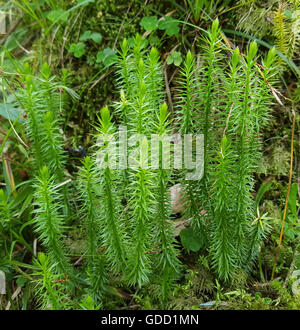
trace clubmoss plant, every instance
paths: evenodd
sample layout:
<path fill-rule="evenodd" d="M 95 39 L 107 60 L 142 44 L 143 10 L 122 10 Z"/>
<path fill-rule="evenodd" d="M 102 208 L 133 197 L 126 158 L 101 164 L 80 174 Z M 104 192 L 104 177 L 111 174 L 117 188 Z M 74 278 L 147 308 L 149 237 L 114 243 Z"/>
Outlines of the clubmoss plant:
<path fill-rule="evenodd" d="M 121 220 L 120 207 L 120 198 L 117 192 L 116 183 L 117 175 L 116 171 L 110 167 L 110 163 L 108 162 L 110 143 L 110 138 L 107 139 L 108 136 L 112 136 L 114 134 L 115 130 L 109 110 L 106 106 L 100 113 L 100 124 L 98 128 L 97 141 L 101 139 L 103 143 L 103 147 L 100 146 L 96 153 L 97 156 L 101 152 L 105 164 L 97 164 L 101 166 L 95 170 L 99 173 L 101 189 L 102 206 L 102 214 L 101 218 L 102 224 L 102 237 L 103 243 L 106 247 L 106 254 L 110 267 L 115 273 L 119 273 L 125 268 L 126 262 L 126 252 L 125 248 L 126 236 L 124 224 Z"/>
<path fill-rule="evenodd" d="M 71 308 L 71 302 L 70 298 L 66 292 L 65 279 L 56 273 L 56 264 L 53 264 L 49 257 L 43 253 L 39 253 L 36 259 L 34 259 L 34 266 L 38 268 L 38 271 L 33 274 L 35 278 L 34 282 L 35 290 L 35 294 L 37 298 L 37 302 L 43 310 L 47 309 L 54 310 L 63 310 Z"/>
<path fill-rule="evenodd" d="M 157 260 L 157 268 L 161 277 L 162 293 L 162 299 L 165 303 L 170 295 L 170 291 L 181 270 L 181 264 L 178 258 L 179 250 L 174 235 L 174 227 L 169 219 L 171 212 L 170 198 L 168 188 L 168 184 L 170 180 L 170 174 L 169 170 L 163 167 L 163 157 L 164 152 L 162 139 L 170 133 L 167 105 L 165 103 L 161 105 L 157 114 L 157 137 L 160 138 L 158 147 L 159 149 L 159 167 L 156 171 L 157 183 L 154 193 L 156 201 L 156 206 L 154 216 L 155 220 L 154 222 L 155 240 L 159 250 Z"/>
<path fill-rule="evenodd" d="M 221 142 L 221 146 L 217 156 L 216 174 L 211 197 L 215 201 L 214 212 L 214 222 L 213 233 L 211 243 L 211 247 L 212 263 L 221 279 L 228 280 L 233 275 L 236 269 L 236 252 L 234 243 L 232 239 L 232 235 L 235 231 L 235 223 L 234 215 L 231 209 L 231 201 L 229 198 L 231 191 L 231 174 L 233 170 L 233 163 L 231 146 L 226 136 L 224 136 Z"/>
<path fill-rule="evenodd" d="M 126 39 L 122 42 L 117 64 L 117 78 L 121 99 L 114 106 L 116 116 L 112 116 L 108 108 L 104 107 L 100 112 L 93 152 L 83 160 L 76 178 L 80 192 L 74 204 L 80 208 L 80 220 L 74 219 L 74 225 L 80 223 L 84 228 L 86 249 L 76 261 L 76 269 L 70 262 L 64 242 L 64 236 L 69 215 L 65 210 L 70 198 L 65 179 L 66 156 L 64 150 L 64 140 L 61 128 L 65 118 L 66 94 L 76 95 L 54 77 L 49 66 L 43 65 L 37 78 L 26 64 L 20 79 L 21 86 L 16 94 L 20 103 L 27 115 L 25 123 L 32 150 L 35 170 L 33 220 L 26 222 L 26 226 L 34 224 L 36 234 L 47 254 L 40 254 L 35 264 L 38 269 L 38 292 L 43 308 L 60 309 L 71 307 L 66 301 L 72 296 L 70 285 L 91 297 L 81 303 L 81 308 L 105 306 L 106 293 L 119 293 L 109 285 L 121 279 L 122 285 L 137 288 L 153 283 L 156 288 L 160 288 L 163 305 L 167 306 L 172 288 L 180 277 L 183 269 L 171 219 L 171 207 L 169 188 L 176 180 L 185 190 L 185 217 L 191 228 L 185 231 L 192 233 L 200 254 L 205 255 L 206 268 L 215 270 L 219 280 L 230 281 L 238 272 L 249 273 L 268 230 L 261 218 L 257 220 L 254 196 L 254 173 L 261 154 L 262 145 L 261 130 L 267 125 L 271 115 L 269 107 L 273 93 L 275 50 L 271 50 L 263 61 L 259 63 L 258 48 L 255 42 L 250 43 L 244 56 L 238 49 L 232 50 L 223 45 L 219 23 L 216 19 L 201 41 L 201 53 L 196 55 L 189 51 L 184 62 L 174 89 L 176 94 L 173 123 L 169 117 L 163 85 L 163 69 L 159 52 L 156 48 L 147 49 L 144 38 L 137 34 L 130 44 Z M 179 173 L 178 169 L 164 167 L 165 153 L 163 139 L 170 136 L 173 129 L 182 134 L 204 134 L 204 176 L 196 180 L 184 180 L 189 170 L 187 166 Z M 10 201 L 4 192 L 0 189 L 0 229 L 4 232 L 13 216 L 10 207 Z M 149 164 L 150 137 L 158 137 L 156 167 Z M 115 140 L 118 134 L 114 121 L 127 128 L 127 140 L 125 146 Z M 113 155 L 118 148 L 123 161 Z M 77 274 L 83 275 L 88 280 L 81 280 Z M 123 146 L 128 151 L 122 156 Z M 218 295 L 221 288 L 217 280 Z"/>
<path fill-rule="evenodd" d="M 65 106 L 67 102 L 67 98 L 64 93 L 69 95 L 73 98 L 77 98 L 77 94 L 57 80 L 56 77 L 51 75 L 51 70 L 48 64 L 42 65 L 39 76 L 35 76 L 31 68 L 25 63 L 24 69 L 20 74 L 20 82 L 21 86 L 17 91 L 16 95 L 27 116 L 25 121 L 28 135 L 32 147 L 34 158 L 34 166 L 36 173 L 44 166 L 48 166 L 55 178 L 57 184 L 61 184 L 66 180 L 65 171 L 65 164 L 66 156 L 63 148 L 64 142 L 61 126 L 64 118 Z M 67 186 L 62 185 L 61 190 L 63 194 L 64 202 L 64 214 L 70 215 L 70 210 Z M 66 80 L 66 73 L 63 73 L 64 80 Z"/>
<path fill-rule="evenodd" d="M 132 209 L 132 219 L 131 219 L 133 226 L 129 250 L 128 271 L 128 282 L 132 285 L 136 285 L 140 287 L 145 283 L 149 282 L 149 278 L 151 274 L 152 262 L 149 254 L 153 247 L 153 221 L 152 219 L 154 202 L 152 192 L 152 185 L 153 173 L 147 168 L 148 158 L 147 154 L 148 143 L 145 137 L 141 142 L 139 152 L 137 156 L 137 169 L 132 171 L 131 175 L 132 185 L 131 189 L 132 193 L 132 198 L 129 202 L 129 204 Z"/>
<path fill-rule="evenodd" d="M 100 210 L 96 185 L 98 185 L 99 181 L 94 160 L 90 157 L 86 157 L 83 161 L 83 165 L 79 172 L 79 185 L 81 194 L 82 206 L 82 211 L 84 219 L 84 225 L 86 233 L 87 249 L 87 261 L 88 267 L 87 271 L 90 284 L 90 293 L 94 300 L 98 301 L 103 295 L 104 288 L 107 283 L 107 278 L 106 259 L 103 252 L 103 241 L 100 239 L 101 235 Z"/>
<path fill-rule="evenodd" d="M 44 247 L 45 247 L 52 263 L 56 265 L 57 272 L 60 274 L 68 275 L 70 279 L 74 279 L 74 271 L 65 252 L 65 249 L 62 242 L 63 234 L 65 227 L 63 221 L 63 217 L 61 213 L 62 209 L 62 206 L 59 200 L 59 196 L 57 192 L 57 189 L 54 183 L 55 181 L 48 168 L 44 166 L 42 167 L 34 185 L 36 190 L 35 195 L 35 200 L 34 204 L 36 207 L 34 211 L 35 215 L 34 221 L 36 233 L 39 235 L 39 239 Z"/>

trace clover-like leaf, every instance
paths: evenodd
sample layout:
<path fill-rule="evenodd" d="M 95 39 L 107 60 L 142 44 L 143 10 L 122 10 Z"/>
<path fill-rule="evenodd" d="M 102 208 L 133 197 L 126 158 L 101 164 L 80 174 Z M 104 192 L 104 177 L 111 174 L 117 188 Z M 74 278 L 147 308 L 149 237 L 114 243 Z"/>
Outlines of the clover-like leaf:
<path fill-rule="evenodd" d="M 101 62 L 107 67 L 115 63 L 117 58 L 116 53 L 116 51 L 110 48 L 105 48 L 104 50 L 100 51 L 97 53 L 97 57 L 96 61 L 97 63 L 101 63 Z"/>
<path fill-rule="evenodd" d="M 81 41 L 85 41 L 91 38 L 91 36 L 92 32 L 90 30 L 86 30 L 80 37 L 79 40 Z"/>
<path fill-rule="evenodd" d="M 71 45 L 68 51 L 69 53 L 73 53 L 76 58 L 78 58 L 82 57 L 85 53 L 85 44 L 81 42 L 80 42 L 75 44 L 76 43 L 71 44 Z"/>
<path fill-rule="evenodd" d="M 140 23 L 140 24 L 145 30 L 150 31 L 155 31 L 158 27 L 158 18 L 155 16 L 149 16 L 147 17 L 143 17 L 143 18 Z"/>
<path fill-rule="evenodd" d="M 171 36 L 175 35 L 179 33 L 179 22 L 176 20 L 168 16 L 167 16 L 163 18 L 165 19 L 159 21 L 158 24 L 158 28 L 161 30 L 165 30 L 167 34 L 167 35 Z"/>
<path fill-rule="evenodd" d="M 91 39 L 95 42 L 99 44 L 99 42 L 100 44 L 102 40 L 102 36 L 101 34 L 97 32 L 93 32 L 91 35 Z"/>
<path fill-rule="evenodd" d="M 180 65 L 182 62 L 182 56 L 180 52 L 176 51 L 172 52 L 167 58 L 166 61 L 168 65 L 172 64 L 172 63 L 176 66 L 180 66 Z"/>
<path fill-rule="evenodd" d="M 81 35 L 79 40 L 81 41 L 85 41 L 90 40 L 90 39 L 99 44 L 100 42 L 101 44 L 102 39 L 102 35 L 100 33 L 96 32 L 92 32 L 89 30 L 87 30 Z"/>

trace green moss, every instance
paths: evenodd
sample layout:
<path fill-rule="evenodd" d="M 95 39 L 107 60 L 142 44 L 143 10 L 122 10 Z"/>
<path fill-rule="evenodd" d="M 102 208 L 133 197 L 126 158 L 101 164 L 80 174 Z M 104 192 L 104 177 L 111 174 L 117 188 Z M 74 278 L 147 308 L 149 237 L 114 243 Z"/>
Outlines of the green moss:
<path fill-rule="evenodd" d="M 42 35 L 33 42 L 32 49 L 33 56 L 27 58 L 31 65 L 38 69 L 38 64 L 37 57 L 42 61 L 51 62 L 51 66 L 58 74 L 61 67 L 66 67 L 71 74 L 70 86 L 76 90 L 82 97 L 73 108 L 68 119 L 71 123 L 67 127 L 68 135 L 73 137 L 71 144 L 81 143 L 87 144 L 86 137 L 100 109 L 113 101 L 117 97 L 116 92 L 115 79 L 113 70 L 109 68 L 105 68 L 102 63 L 96 63 L 97 53 L 102 50 L 108 47 L 114 49 L 118 47 L 120 42 L 125 38 L 130 38 L 136 35 L 136 33 L 145 33 L 140 24 L 141 18 L 145 16 L 153 15 L 153 10 L 157 12 L 166 13 L 170 10 L 167 2 L 150 3 L 145 5 L 143 1 L 109 0 L 97 1 L 86 6 L 73 11 L 69 18 L 68 24 L 63 25 L 52 35 L 46 36 Z M 79 37 L 87 30 L 97 32 L 102 35 L 102 42 L 98 44 L 91 41 L 86 41 L 85 53 L 82 57 L 78 59 L 68 52 L 70 45 L 79 41 Z M 73 0 L 66 1 L 66 8 L 71 8 L 74 4 Z M 73 130 L 74 123 L 78 124 L 81 129 Z"/>
<path fill-rule="evenodd" d="M 274 146 L 270 154 L 265 155 L 262 159 L 259 165 L 258 172 L 259 173 L 267 175 L 286 176 L 288 175 L 290 164 L 290 154 L 289 150 L 286 149 L 285 146 L 280 144 L 281 145 L 274 145 Z"/>
<path fill-rule="evenodd" d="M 299 310 L 300 308 L 300 295 L 294 295 L 289 288 L 285 288 L 281 282 L 277 281 L 273 281 L 272 283 L 272 287 L 276 290 L 279 296 L 279 301 L 285 308 L 286 309 L 290 309 Z"/>

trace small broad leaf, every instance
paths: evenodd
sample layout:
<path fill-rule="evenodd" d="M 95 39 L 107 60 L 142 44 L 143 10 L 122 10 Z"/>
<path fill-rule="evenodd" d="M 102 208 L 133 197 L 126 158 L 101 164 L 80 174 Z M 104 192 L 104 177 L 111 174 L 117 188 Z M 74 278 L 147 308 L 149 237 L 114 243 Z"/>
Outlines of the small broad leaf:
<path fill-rule="evenodd" d="M 189 228 L 183 229 L 180 233 L 181 242 L 183 246 L 187 249 L 192 251 L 195 252 L 199 251 L 200 249 L 203 245 L 203 237 L 200 235 L 194 232 L 192 228 L 191 227 Z"/>
<path fill-rule="evenodd" d="M 283 13 L 284 16 L 288 19 L 292 19 L 293 15 L 293 13 L 289 10 L 285 10 Z"/>
<path fill-rule="evenodd" d="M 158 24 L 158 28 L 161 30 L 165 30 L 167 34 L 167 35 L 171 36 L 175 35 L 179 33 L 179 22 L 176 20 L 170 17 L 166 16 L 164 19 L 159 21 Z"/>
<path fill-rule="evenodd" d="M 263 298 L 265 304 L 271 305 L 273 302 L 274 301 L 270 298 L 268 297 L 264 297 L 266 298 Z"/>
<path fill-rule="evenodd" d="M 166 61 L 168 65 L 172 64 L 172 63 L 176 66 L 180 66 L 180 65 L 182 62 L 182 57 L 180 52 L 176 51 L 173 52 L 168 56 Z"/>
<path fill-rule="evenodd" d="M 91 39 L 95 42 L 97 43 L 101 43 L 102 39 L 102 35 L 101 34 L 96 32 L 92 32 L 89 30 L 88 30 L 84 32 L 81 36 L 79 40 L 82 41 L 86 41 Z"/>
<path fill-rule="evenodd" d="M 167 64 L 170 65 L 173 63 L 173 59 L 171 55 L 169 55 L 166 60 Z"/>
<path fill-rule="evenodd" d="M 62 9 L 57 9 L 59 10 L 53 10 L 51 11 L 47 14 L 47 18 L 54 23 L 58 22 L 59 21 L 66 22 L 68 20 L 69 12 Z"/>
<path fill-rule="evenodd" d="M 99 43 L 101 43 L 102 39 L 102 35 L 100 33 L 94 32 L 91 34 L 91 38 L 94 42 Z"/>
<path fill-rule="evenodd" d="M 156 16 L 148 16 L 150 17 L 145 17 L 141 20 L 140 24 L 145 30 L 150 31 L 155 31 L 158 27 L 158 20 Z"/>
<path fill-rule="evenodd" d="M 79 40 L 81 41 L 85 41 L 91 38 L 91 32 L 92 31 L 88 30 L 86 31 L 81 35 Z"/>
<path fill-rule="evenodd" d="M 99 63 L 101 62 L 107 67 L 115 63 L 117 58 L 116 55 L 116 51 L 110 48 L 106 48 L 102 51 L 100 51 L 97 53 L 97 57 L 96 62 Z"/>
<path fill-rule="evenodd" d="M 82 57 L 85 53 L 85 44 L 81 42 L 80 42 L 76 44 L 72 43 L 69 49 L 69 53 L 73 53 L 76 58 L 78 58 Z"/>
<path fill-rule="evenodd" d="M 103 61 L 105 54 L 104 56 L 104 51 L 99 51 L 97 54 L 96 58 L 96 62 L 99 63 L 101 63 Z"/>
<path fill-rule="evenodd" d="M 19 287 L 24 287 L 24 286 L 28 281 L 25 277 L 21 276 L 17 278 L 16 282 Z"/>

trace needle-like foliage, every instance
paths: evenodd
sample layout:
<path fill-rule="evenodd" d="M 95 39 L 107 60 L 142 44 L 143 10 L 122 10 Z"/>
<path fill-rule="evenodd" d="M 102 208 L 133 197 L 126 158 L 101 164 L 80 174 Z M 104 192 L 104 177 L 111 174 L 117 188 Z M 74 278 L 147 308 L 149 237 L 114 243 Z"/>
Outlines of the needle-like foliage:
<path fill-rule="evenodd" d="M 110 153 L 109 148 L 111 148 L 115 131 L 114 125 L 111 121 L 111 116 L 108 108 L 106 107 L 100 111 L 100 124 L 98 128 L 97 140 L 102 142 L 96 153 L 97 157 L 97 162 L 98 168 L 95 169 L 100 179 L 102 206 L 102 214 L 101 219 L 102 225 L 102 232 L 101 234 L 103 243 L 106 247 L 106 255 L 111 269 L 116 273 L 123 271 L 126 264 L 126 257 L 125 244 L 126 236 L 124 227 L 124 223 L 121 222 L 120 205 L 120 199 L 116 189 L 116 171 L 110 166 L 112 161 L 109 157 Z"/>
<path fill-rule="evenodd" d="M 236 252 L 234 242 L 232 239 L 232 235 L 235 231 L 234 215 L 232 211 L 232 203 L 229 197 L 231 193 L 232 185 L 232 181 L 231 174 L 233 170 L 233 163 L 231 146 L 225 135 L 222 139 L 220 151 L 218 153 L 217 157 L 216 174 L 211 197 L 214 201 L 214 222 L 213 233 L 211 243 L 211 252 L 213 265 L 217 271 L 220 278 L 227 280 L 233 275 L 236 269 Z"/>
<path fill-rule="evenodd" d="M 39 239 L 46 249 L 50 259 L 53 264 L 56 264 L 57 271 L 61 274 L 65 274 L 74 279 L 73 269 L 65 253 L 65 249 L 62 241 L 63 237 L 63 233 L 65 229 L 61 212 L 62 207 L 59 201 L 59 195 L 55 186 L 53 176 L 51 176 L 50 171 L 47 167 L 42 167 L 34 185 L 36 190 L 35 195 L 35 216 L 34 220 L 35 226 L 35 230 L 39 236 Z"/>
<path fill-rule="evenodd" d="M 254 181 L 253 174 L 257 166 L 261 153 L 261 130 L 267 123 L 270 116 L 270 83 L 273 82 L 274 72 L 272 65 L 275 59 L 275 49 L 271 50 L 263 62 L 264 68 L 260 69 L 257 63 L 257 46 L 255 42 L 250 43 L 244 60 L 240 55 L 238 48 L 233 51 L 231 60 L 227 68 L 219 63 L 222 57 L 221 48 L 221 33 L 216 19 L 204 40 L 204 55 L 196 65 L 192 55 L 188 54 L 182 69 L 179 84 L 179 94 L 178 113 L 182 132 L 196 132 L 204 134 L 204 177 L 197 182 L 188 182 L 185 195 L 188 200 L 186 215 L 192 218 L 192 227 L 203 237 L 212 237 L 207 241 L 212 259 L 212 263 L 221 279 L 229 280 L 238 268 L 249 270 L 267 230 L 261 227 L 259 222 L 252 222 L 255 218 L 255 207 L 252 195 L 254 188 Z M 218 140 L 222 140 L 221 149 L 216 148 L 219 144 Z"/>
<path fill-rule="evenodd" d="M 91 295 L 96 302 L 102 297 L 105 286 L 107 282 L 107 278 L 106 259 L 103 252 L 103 240 L 100 239 L 102 230 L 100 220 L 100 210 L 97 192 L 97 185 L 99 185 L 99 181 L 94 160 L 90 157 L 86 157 L 83 161 L 83 165 L 79 172 L 79 184 L 81 195 L 81 199 L 83 203 L 82 209 L 84 220 L 84 225 L 86 233 L 87 245 L 88 275 L 91 288 L 90 289 Z"/>
<path fill-rule="evenodd" d="M 64 118 L 65 106 L 67 102 L 67 98 L 64 93 L 69 95 L 73 98 L 77 97 L 76 93 L 59 82 L 52 74 L 51 69 L 48 64 L 44 64 L 41 68 L 39 76 L 35 76 L 31 68 L 26 64 L 20 78 L 21 82 L 21 86 L 17 91 L 16 95 L 27 116 L 25 123 L 26 123 L 27 133 L 32 147 L 34 158 L 34 166 L 37 173 L 44 166 L 48 166 L 55 178 L 57 184 L 62 184 L 65 180 L 65 162 L 66 156 L 63 148 L 64 142 L 61 127 Z M 70 211 L 67 186 L 63 185 L 61 189 L 64 201 L 64 214 L 69 215 Z M 66 74 L 65 72 L 62 79 L 66 80 Z"/>
<path fill-rule="evenodd" d="M 177 279 L 181 269 L 181 264 L 178 258 L 179 251 L 174 235 L 174 225 L 168 220 L 171 213 L 170 197 L 168 189 L 168 184 L 170 180 L 170 174 L 169 170 L 164 162 L 165 157 L 168 157 L 163 150 L 163 139 L 168 137 L 170 132 L 169 125 L 167 105 L 165 103 L 161 105 L 157 114 L 157 133 L 156 137 L 158 138 L 158 160 L 159 166 L 155 173 L 158 182 L 154 193 L 156 200 L 156 209 L 154 214 L 155 220 L 154 228 L 156 245 L 159 251 L 157 264 L 157 268 L 161 277 L 162 289 L 162 299 L 165 303 L 170 294 L 170 290 L 175 279 Z"/>
<path fill-rule="evenodd" d="M 66 292 L 65 279 L 56 273 L 56 264 L 53 264 L 49 257 L 43 253 L 39 253 L 36 260 L 34 258 L 34 266 L 40 269 L 32 275 L 35 277 L 34 283 L 35 289 L 35 294 L 38 303 L 43 310 L 65 310 L 71 308 L 71 302 L 70 298 Z"/>
<path fill-rule="evenodd" d="M 154 202 L 152 192 L 152 172 L 147 168 L 148 158 L 147 151 L 148 143 L 145 137 L 140 143 L 140 149 L 137 156 L 137 169 L 132 171 L 131 176 L 132 184 L 131 189 L 132 193 L 132 197 L 129 203 L 132 210 L 132 236 L 130 241 L 128 267 L 128 282 L 133 285 L 137 285 L 140 287 L 145 283 L 149 282 L 149 277 L 151 273 L 151 259 L 149 253 L 153 247 L 153 218 L 152 220 Z"/>
<path fill-rule="evenodd" d="M 61 309 L 67 306 L 69 284 L 83 284 L 88 296 L 81 308 L 105 304 L 105 293 L 117 290 L 110 288 L 110 277 L 120 278 L 129 286 L 139 288 L 150 283 L 160 284 L 162 301 L 166 305 L 173 286 L 181 274 L 182 266 L 171 217 L 170 187 L 175 180 L 184 190 L 184 215 L 191 228 L 184 230 L 192 234 L 193 248 L 205 253 L 219 279 L 229 281 L 239 270 L 250 271 L 268 230 L 262 220 L 256 217 L 256 206 L 253 198 L 254 186 L 254 175 L 262 150 L 262 129 L 266 127 L 271 116 L 270 107 L 275 79 L 274 63 L 276 59 L 274 48 L 259 64 L 258 47 L 254 41 L 249 44 L 244 55 L 238 49 L 232 50 L 223 44 L 219 21 L 215 20 L 209 30 L 200 38 L 201 50 L 199 55 L 188 51 L 178 76 L 170 90 L 175 91 L 173 119 L 168 113 L 163 83 L 163 66 L 159 51 L 155 48 L 147 49 L 147 44 L 141 35 L 136 35 L 131 42 L 123 40 L 118 55 L 116 76 L 121 100 L 114 104 L 114 117 L 106 106 L 101 110 L 92 154 L 83 160 L 77 175 L 79 197 L 75 202 L 80 208 L 81 223 L 85 230 L 86 250 L 75 263 L 87 279 L 79 281 L 65 251 L 64 236 L 68 217 L 69 197 L 65 177 L 66 158 L 62 128 L 68 95 L 77 96 L 53 75 L 49 65 L 43 64 L 36 78 L 28 65 L 24 66 L 16 96 L 27 115 L 26 124 L 29 142 L 32 146 L 36 179 L 34 185 L 34 227 L 48 256 L 41 254 L 35 264 L 38 269 L 38 292 L 43 308 Z M 173 156 L 168 154 L 178 148 L 179 140 L 170 136 L 173 129 L 181 134 L 181 141 L 189 142 L 192 150 L 184 149 L 184 165 L 181 173 L 171 162 Z M 13 217 L 11 202 L 4 192 L 0 189 L 0 232 L 5 232 Z M 187 176 L 192 170 L 188 161 L 195 158 L 195 147 L 201 134 L 203 135 L 203 177 Z M 121 128 L 118 133 L 114 121 L 118 121 Z M 64 70 L 62 80 L 66 83 L 67 75 Z"/>

